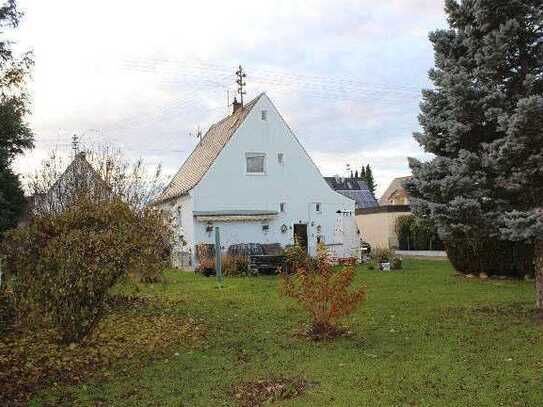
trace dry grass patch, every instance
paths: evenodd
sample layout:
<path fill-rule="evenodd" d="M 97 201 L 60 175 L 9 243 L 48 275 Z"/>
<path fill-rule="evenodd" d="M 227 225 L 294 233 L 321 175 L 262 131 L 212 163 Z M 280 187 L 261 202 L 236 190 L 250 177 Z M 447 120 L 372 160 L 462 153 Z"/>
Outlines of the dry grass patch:
<path fill-rule="evenodd" d="M 76 384 L 87 380 L 91 377 L 107 377 L 111 375 L 109 369 L 124 363 L 143 363 L 150 357 L 160 357 L 170 348 L 177 345 L 191 346 L 196 344 L 205 334 L 205 329 L 194 320 L 176 315 L 151 312 L 146 314 L 145 310 L 155 310 L 147 300 L 134 297 L 116 297 L 111 302 L 112 310 L 99 324 L 96 330 L 79 344 L 63 345 L 56 341 L 57 333 L 52 330 L 13 329 L 5 333 L 0 339 L 0 405 L 24 405 L 35 392 L 48 385 L 55 383 Z"/>
<path fill-rule="evenodd" d="M 257 407 L 266 404 L 298 397 L 302 395 L 309 386 L 308 382 L 302 378 L 273 378 L 271 379 L 246 382 L 234 387 L 234 396 L 242 407 Z"/>

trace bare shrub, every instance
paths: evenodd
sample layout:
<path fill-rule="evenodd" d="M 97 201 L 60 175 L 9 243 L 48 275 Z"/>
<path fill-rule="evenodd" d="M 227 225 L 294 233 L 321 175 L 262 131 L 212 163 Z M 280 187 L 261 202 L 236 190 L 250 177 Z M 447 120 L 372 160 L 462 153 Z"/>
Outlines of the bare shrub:
<path fill-rule="evenodd" d="M 320 246 L 318 250 L 318 256 L 313 262 L 306 256 L 305 260 L 298 259 L 294 260 L 297 266 L 293 275 L 289 276 L 286 272 L 281 273 L 281 293 L 295 299 L 311 316 L 311 327 L 309 333 L 314 339 L 329 339 L 343 332 L 338 326 L 339 320 L 353 312 L 366 297 L 365 289 L 361 288 L 355 290 L 351 289 L 355 268 L 354 263 L 336 270 L 333 266 L 329 254 L 324 247 Z"/>
<path fill-rule="evenodd" d="M 249 267 L 248 258 L 244 256 L 221 255 L 221 270 L 224 276 L 228 277 L 245 276 L 249 275 Z M 204 258 L 200 260 L 195 271 L 208 276 L 215 274 L 215 258 Z"/>
<path fill-rule="evenodd" d="M 142 158 L 131 161 L 118 149 L 107 145 L 87 147 L 70 161 L 56 150 L 52 150 L 47 158 L 36 172 L 26 177 L 26 187 L 29 193 L 33 198 L 33 209 L 35 214 L 42 214 L 52 212 L 60 212 L 72 204 L 74 199 L 80 193 L 85 193 L 96 199 L 101 199 L 113 196 L 120 198 L 135 210 L 141 210 L 159 195 L 165 184 L 160 164 L 152 169 L 148 168 Z"/>

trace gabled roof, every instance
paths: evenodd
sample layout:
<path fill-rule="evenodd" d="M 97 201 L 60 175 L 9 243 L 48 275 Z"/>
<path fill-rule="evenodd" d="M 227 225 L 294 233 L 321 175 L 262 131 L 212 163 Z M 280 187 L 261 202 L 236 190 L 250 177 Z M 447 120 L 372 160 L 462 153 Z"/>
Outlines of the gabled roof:
<path fill-rule="evenodd" d="M 112 189 L 102 178 L 87 160 L 85 152 L 79 152 L 65 170 L 54 183 L 46 192 L 36 194 L 31 197 L 32 201 L 31 209 L 33 213 L 50 212 L 56 212 L 61 211 L 71 204 L 80 192 L 86 192 L 92 194 L 92 198 L 106 198 L 112 196 Z"/>
<path fill-rule="evenodd" d="M 405 176 L 403 177 L 398 177 L 394 179 L 393 180 L 389 186 L 383 194 L 379 200 L 379 204 L 384 205 L 385 205 L 390 198 L 393 193 L 399 190 L 403 192 L 407 195 L 407 193 L 404 188 L 403 185 L 405 181 L 409 180 L 412 176 Z"/>
<path fill-rule="evenodd" d="M 204 176 L 220 153 L 263 94 L 260 94 L 242 108 L 218 122 L 212 125 L 183 164 L 177 173 L 169 184 L 155 201 L 155 203 L 163 202 L 180 196 L 186 193 L 196 186 Z"/>
<path fill-rule="evenodd" d="M 325 179 L 332 189 L 341 194 L 355 201 L 355 208 L 369 208 L 378 206 L 377 201 L 364 180 L 357 178 L 324 177 Z"/>

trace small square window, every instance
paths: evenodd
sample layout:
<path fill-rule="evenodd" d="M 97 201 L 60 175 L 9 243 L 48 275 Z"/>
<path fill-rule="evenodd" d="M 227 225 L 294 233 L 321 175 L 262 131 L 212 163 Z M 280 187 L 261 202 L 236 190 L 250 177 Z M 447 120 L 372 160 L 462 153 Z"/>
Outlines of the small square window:
<path fill-rule="evenodd" d="M 267 110 L 262 110 L 261 113 L 261 120 L 266 121 L 267 119 Z"/>
<path fill-rule="evenodd" d="M 284 164 L 284 153 L 278 153 L 277 157 L 278 161 L 279 164 L 282 165 Z"/>
<path fill-rule="evenodd" d="M 322 208 L 320 207 L 322 206 L 321 203 L 315 203 L 315 211 L 318 213 L 320 213 Z"/>
<path fill-rule="evenodd" d="M 249 174 L 265 174 L 265 154 L 261 153 L 246 153 L 246 172 Z"/>
<path fill-rule="evenodd" d="M 280 212 L 282 213 L 286 213 L 286 204 L 287 203 L 283 202 L 281 203 L 280 204 Z"/>

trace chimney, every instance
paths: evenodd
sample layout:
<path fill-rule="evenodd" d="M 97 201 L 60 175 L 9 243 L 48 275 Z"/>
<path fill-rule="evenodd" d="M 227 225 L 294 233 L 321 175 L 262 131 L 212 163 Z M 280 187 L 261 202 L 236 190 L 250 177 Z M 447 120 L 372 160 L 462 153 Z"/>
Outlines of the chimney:
<path fill-rule="evenodd" d="M 238 110 L 242 108 L 242 104 L 239 102 L 238 102 L 236 97 L 234 97 L 233 106 L 233 114 L 237 112 Z"/>

